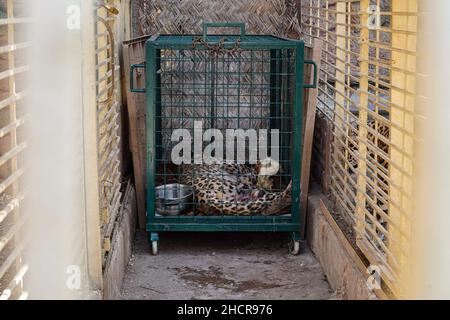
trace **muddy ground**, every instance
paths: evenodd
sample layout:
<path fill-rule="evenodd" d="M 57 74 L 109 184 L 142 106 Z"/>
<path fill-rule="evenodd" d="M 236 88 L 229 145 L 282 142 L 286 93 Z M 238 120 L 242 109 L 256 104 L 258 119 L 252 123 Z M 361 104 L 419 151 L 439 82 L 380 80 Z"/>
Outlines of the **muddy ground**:
<path fill-rule="evenodd" d="M 291 256 L 287 250 L 287 234 L 255 233 L 160 233 L 159 255 L 151 256 L 145 233 L 139 231 L 136 237 L 133 256 L 129 263 L 122 290 L 122 299 L 333 299 L 334 295 L 329 286 L 320 266 L 305 244 L 302 244 L 302 253 L 298 256 Z"/>

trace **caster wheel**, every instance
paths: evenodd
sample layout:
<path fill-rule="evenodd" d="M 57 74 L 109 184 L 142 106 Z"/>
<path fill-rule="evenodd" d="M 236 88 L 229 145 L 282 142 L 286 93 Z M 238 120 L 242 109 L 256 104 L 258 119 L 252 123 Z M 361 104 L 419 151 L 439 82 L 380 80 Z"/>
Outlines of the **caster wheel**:
<path fill-rule="evenodd" d="M 300 242 L 292 239 L 292 240 L 289 241 L 289 246 L 288 244 L 289 252 L 293 255 L 298 255 L 300 252 Z"/>
<path fill-rule="evenodd" d="M 151 243 L 152 249 L 152 253 L 153 255 L 157 255 L 158 253 L 158 241 L 152 241 Z"/>
<path fill-rule="evenodd" d="M 159 240 L 159 236 L 158 233 L 152 232 L 149 235 L 149 241 L 151 244 L 151 252 L 153 255 L 157 255 L 158 251 Z"/>

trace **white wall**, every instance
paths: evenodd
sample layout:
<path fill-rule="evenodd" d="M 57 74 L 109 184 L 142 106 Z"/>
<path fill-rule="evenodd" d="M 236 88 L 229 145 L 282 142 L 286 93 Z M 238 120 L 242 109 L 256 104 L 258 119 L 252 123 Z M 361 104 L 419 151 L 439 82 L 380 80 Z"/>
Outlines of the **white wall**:
<path fill-rule="evenodd" d="M 30 56 L 31 61 L 30 96 L 28 107 L 31 115 L 31 129 L 29 133 L 29 141 L 30 149 L 27 161 L 29 172 L 28 178 L 27 211 L 32 217 L 29 231 L 30 247 L 26 258 L 30 266 L 25 286 L 31 298 L 48 299 L 86 298 L 91 292 L 87 289 L 96 288 L 102 283 L 95 283 L 95 277 L 88 277 L 88 270 L 93 268 L 88 262 L 87 226 L 92 224 L 87 215 L 89 210 L 87 198 L 92 197 L 92 193 L 87 193 L 90 187 L 85 171 L 90 164 L 85 162 L 86 158 L 96 162 L 95 147 L 90 150 L 86 149 L 85 132 L 96 122 L 86 123 L 85 113 L 95 108 L 95 104 L 87 105 L 89 96 L 95 91 L 95 82 L 91 82 L 89 87 L 83 82 L 86 63 L 95 63 L 89 56 L 93 46 L 85 48 L 82 36 L 86 28 L 93 28 L 92 21 L 81 25 L 84 29 L 77 28 L 81 10 L 80 4 L 92 5 L 92 0 L 32 0 L 33 14 L 37 21 L 31 25 L 30 34 L 33 44 Z M 85 12 L 93 13 L 92 7 Z M 93 210 L 98 220 L 98 211 Z"/>
<path fill-rule="evenodd" d="M 419 0 L 418 73 L 416 111 L 418 116 L 415 123 L 416 141 L 414 148 L 416 156 L 414 178 L 414 210 L 411 217 L 413 227 L 411 237 L 411 246 L 410 251 L 412 256 L 408 292 L 409 298 L 442 299 L 450 299 L 450 144 L 450 43 L 449 39 L 450 23 L 450 0 Z"/>

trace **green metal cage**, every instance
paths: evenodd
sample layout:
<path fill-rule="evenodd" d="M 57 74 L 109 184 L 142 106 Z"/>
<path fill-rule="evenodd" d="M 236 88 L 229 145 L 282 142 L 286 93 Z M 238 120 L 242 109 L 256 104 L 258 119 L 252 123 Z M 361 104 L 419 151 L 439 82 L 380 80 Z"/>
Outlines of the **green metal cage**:
<path fill-rule="evenodd" d="M 157 250 L 159 232 L 174 231 L 239 231 L 290 232 L 292 236 L 292 251 L 297 253 L 300 228 L 300 181 L 302 146 L 303 89 L 315 87 L 316 83 L 304 84 L 304 64 L 316 65 L 311 61 L 304 61 L 304 42 L 267 35 L 246 35 L 244 23 L 205 23 L 203 35 L 161 35 L 152 37 L 146 44 L 146 63 L 131 66 L 132 80 L 135 69 L 146 68 L 146 88 L 130 88 L 134 92 L 146 92 L 147 121 L 147 227 L 155 254 Z M 198 192 L 201 187 L 191 181 L 205 180 L 208 185 L 206 192 L 212 193 L 211 181 L 217 181 L 219 193 L 226 193 L 230 181 L 241 181 L 249 175 L 249 181 L 260 181 L 258 175 L 260 162 L 255 163 L 248 160 L 255 154 L 260 155 L 263 148 L 277 153 L 278 171 L 270 176 L 270 190 L 245 185 L 243 200 L 239 200 L 239 194 L 234 194 L 230 203 L 223 204 L 230 210 L 210 209 L 207 201 L 200 206 Z M 192 197 L 187 189 L 187 197 L 179 196 L 183 203 L 168 197 L 162 206 L 167 206 L 170 201 L 181 209 L 174 215 L 160 214 L 161 205 L 159 194 L 167 195 L 165 187 L 185 187 L 186 167 L 190 167 Z M 222 144 L 218 136 L 225 137 L 222 155 L 228 154 L 228 149 L 234 148 L 226 162 L 212 165 L 197 163 L 195 150 L 204 150 L 208 144 L 215 142 L 216 147 Z M 266 200 L 273 194 L 288 197 L 283 211 L 267 214 L 251 202 L 262 194 Z M 181 130 L 195 140 L 183 153 L 184 163 L 173 163 L 173 150 L 180 140 L 173 138 L 174 130 Z M 195 145 L 200 123 L 203 132 L 214 128 L 219 133 L 210 140 L 201 138 L 200 147 Z M 251 143 L 249 135 L 234 136 L 232 142 L 228 137 L 230 129 L 240 133 L 257 132 L 258 144 L 256 149 Z M 240 28 L 240 34 L 208 34 L 211 28 Z M 236 145 L 239 139 L 246 156 L 245 160 L 237 159 Z M 240 203 L 251 204 L 243 214 L 237 211 Z M 235 170 L 231 173 L 221 170 L 226 166 Z M 239 186 L 232 185 L 234 192 L 239 193 Z M 197 179 L 197 175 L 203 175 L 203 179 Z M 214 150 L 212 155 L 216 156 L 218 151 Z M 215 171 L 207 168 L 220 168 Z M 186 161 L 196 164 L 190 166 Z"/>

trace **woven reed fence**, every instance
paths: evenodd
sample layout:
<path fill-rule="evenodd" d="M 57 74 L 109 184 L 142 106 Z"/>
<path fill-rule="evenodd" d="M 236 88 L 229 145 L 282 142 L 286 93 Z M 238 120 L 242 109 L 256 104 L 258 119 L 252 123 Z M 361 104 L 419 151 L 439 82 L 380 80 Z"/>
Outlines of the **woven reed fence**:
<path fill-rule="evenodd" d="M 298 12 L 298 0 L 212 0 L 208 1 L 200 0 L 182 0 L 178 1 L 152 0 L 138 0 L 135 6 L 138 32 L 136 36 L 153 34 L 157 33 L 164 34 L 183 34 L 202 33 L 202 22 L 245 22 L 248 34 L 273 34 L 283 36 L 290 36 L 297 39 L 301 33 Z"/>
<path fill-rule="evenodd" d="M 302 33 L 307 42 L 316 37 L 324 40 L 325 45 L 320 76 L 319 114 L 331 124 L 332 145 L 330 153 L 329 192 L 334 208 L 350 227 L 358 246 L 375 271 L 379 271 L 382 279 L 382 288 L 398 297 L 403 296 L 402 271 L 407 269 L 406 263 L 410 224 L 413 155 L 415 75 L 416 60 L 417 0 L 302 0 Z"/>

